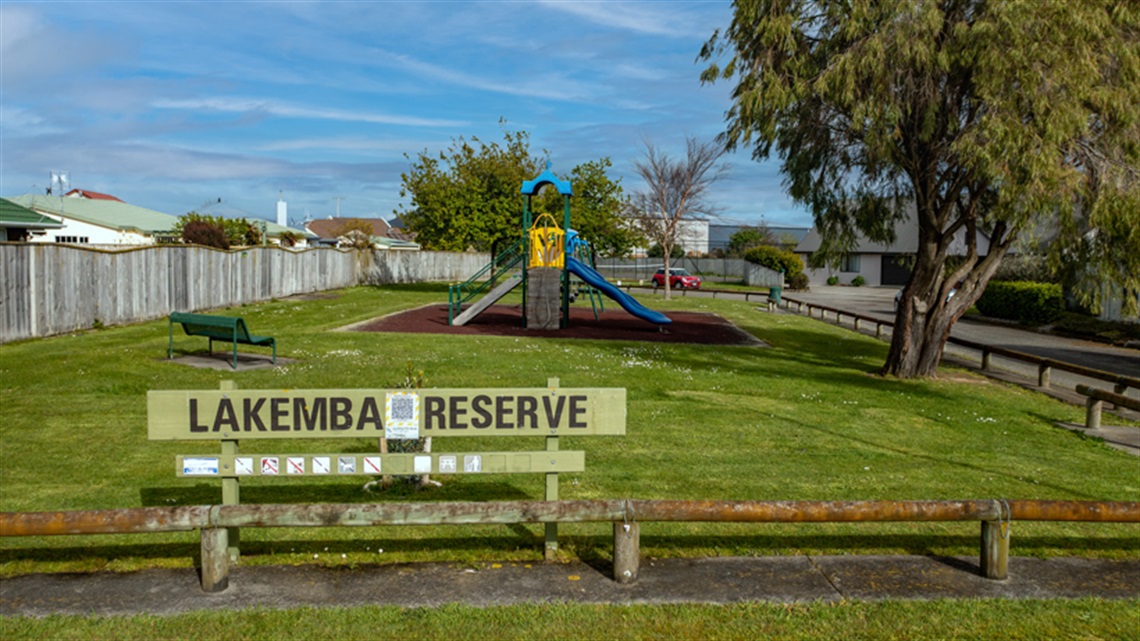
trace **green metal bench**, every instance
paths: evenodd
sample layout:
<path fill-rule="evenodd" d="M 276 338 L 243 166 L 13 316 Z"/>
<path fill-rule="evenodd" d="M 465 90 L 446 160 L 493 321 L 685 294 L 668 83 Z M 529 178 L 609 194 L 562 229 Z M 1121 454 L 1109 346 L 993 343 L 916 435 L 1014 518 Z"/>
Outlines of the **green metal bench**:
<path fill-rule="evenodd" d="M 238 343 L 256 346 L 270 346 L 273 350 L 273 364 L 276 365 L 276 346 L 274 337 L 251 335 L 244 321 L 241 317 L 232 317 L 174 312 L 169 316 L 169 358 L 173 359 L 173 326 L 180 323 L 187 336 L 204 336 L 209 338 L 209 351 L 212 356 L 212 344 L 214 340 L 231 342 L 233 346 L 233 369 L 237 370 L 237 347 Z"/>

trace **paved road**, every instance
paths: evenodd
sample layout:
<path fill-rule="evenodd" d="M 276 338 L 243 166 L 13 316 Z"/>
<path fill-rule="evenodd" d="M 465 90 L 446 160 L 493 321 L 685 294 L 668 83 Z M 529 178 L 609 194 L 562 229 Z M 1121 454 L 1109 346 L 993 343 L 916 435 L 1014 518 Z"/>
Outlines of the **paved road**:
<path fill-rule="evenodd" d="M 464 564 L 424 563 L 369 566 L 352 569 L 311 565 L 234 568 L 228 589 L 215 595 L 202 592 L 194 569 L 151 569 L 128 573 L 54 574 L 13 577 L 0 581 L 0 616 L 92 615 L 169 614 L 206 610 L 383 605 L 426 607 L 457 603 L 479 606 L 555 602 L 588 603 L 639 603 L 836 602 L 845 600 L 1006 598 L 1029 599 L 1092 597 L 1115 599 L 1140 597 L 1140 561 L 1066 558 L 1050 559 L 1011 557 L 1007 580 L 990 580 L 980 576 L 977 557 L 894 556 L 847 555 L 841 556 L 727 557 L 696 559 L 651 559 L 643 562 L 637 583 L 621 586 L 608 577 L 609 570 L 581 563 L 555 564 Z"/>
<path fill-rule="evenodd" d="M 973 321 L 966 319 L 956 324 L 951 331 L 953 337 L 1005 348 L 1127 376 L 1140 377 L 1140 350 L 1117 347 L 1089 341 L 1039 333 L 1018 328 Z M 894 321 L 893 300 L 896 288 L 846 287 L 818 286 L 807 292 L 796 292 L 790 295 L 794 299 L 844 310 L 888 321 Z M 991 362 L 994 367 L 1034 381 L 1037 376 L 1036 366 L 994 355 Z M 1072 389 L 1079 383 L 1112 391 L 1112 384 L 1054 370 L 1050 378 L 1055 385 Z M 946 345 L 946 355 L 976 362 L 981 358 L 976 351 L 953 345 Z M 726 298 L 744 300 L 744 295 L 718 292 L 688 290 L 677 294 L 690 296 Z M 1128 396 L 1140 398 L 1140 390 L 1128 390 Z M 750 299 L 756 301 L 763 300 L 754 295 Z"/>
<path fill-rule="evenodd" d="M 1140 377 L 1140 350 L 1117 347 L 1090 341 L 1034 332 L 1014 327 L 962 319 L 952 328 L 951 335 L 958 338 L 1014 350 L 1126 376 Z M 896 290 L 892 288 L 860 288 L 823 286 L 806 293 L 795 293 L 795 299 L 847 310 L 888 321 L 893 320 L 893 298 Z M 1079 383 L 1111 390 L 1111 383 L 1081 377 L 1055 370 L 1050 377 L 1054 384 L 1072 389 Z M 994 356 L 992 363 L 994 367 L 1007 370 L 1029 379 L 1036 379 L 1036 366 L 1005 358 Z M 980 357 L 976 351 L 958 346 L 946 345 L 946 354 L 976 361 Z M 1140 399 L 1140 390 L 1131 389 L 1127 394 Z"/>

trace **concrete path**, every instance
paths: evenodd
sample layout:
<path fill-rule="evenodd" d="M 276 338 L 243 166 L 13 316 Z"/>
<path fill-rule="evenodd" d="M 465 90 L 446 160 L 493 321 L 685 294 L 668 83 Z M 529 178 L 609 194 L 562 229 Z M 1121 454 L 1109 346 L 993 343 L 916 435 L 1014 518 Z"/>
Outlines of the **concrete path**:
<path fill-rule="evenodd" d="M 171 614 L 202 610 L 390 605 L 425 608 L 450 603 L 484 606 L 550 602 L 595 603 L 726 603 L 761 601 L 782 603 L 849 600 L 1002 598 L 1025 599 L 1092 597 L 1115 599 L 1140 597 L 1140 560 L 1043 559 L 1011 557 L 1008 580 L 997 581 L 980 577 L 976 558 L 854 555 L 645 560 L 636 584 L 621 586 L 608 577 L 609 568 L 600 569 L 584 564 L 481 564 L 476 566 L 432 563 L 373 566 L 352 569 L 311 566 L 236 567 L 231 573 L 230 588 L 214 595 L 201 592 L 195 570 L 148 570 L 131 573 L 33 575 L 0 580 L 0 615 L 44 616 L 50 614 L 104 615 Z"/>

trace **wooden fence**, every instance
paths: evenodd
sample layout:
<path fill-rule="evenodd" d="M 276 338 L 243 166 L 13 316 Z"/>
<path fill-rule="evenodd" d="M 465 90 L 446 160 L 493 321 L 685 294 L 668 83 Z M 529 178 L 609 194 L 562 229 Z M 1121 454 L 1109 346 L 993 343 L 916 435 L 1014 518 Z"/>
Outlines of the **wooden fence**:
<path fill-rule="evenodd" d="M 273 246 L 223 251 L 199 246 L 159 245 L 117 251 L 48 244 L 0 243 L 0 342 L 54 335 L 101 325 L 115 325 L 161 318 L 173 311 L 193 312 L 363 284 L 459 280 L 472 274 L 488 260 L 486 254 L 453 254 L 434 252 L 362 251 L 321 248 L 295 251 Z"/>
<path fill-rule="evenodd" d="M 640 555 L 640 522 L 856 523 L 981 521 L 980 573 L 985 577 L 999 580 L 1007 578 L 1012 520 L 1139 523 L 1140 503 L 1091 501 L 1018 500 L 865 501 L 731 501 L 623 500 L 465 502 L 285 505 L 228 505 L 136 508 L 64 512 L 0 513 L 0 537 L 154 532 L 201 531 L 201 587 L 209 593 L 227 589 L 229 569 L 228 528 L 427 525 L 611 522 L 614 536 L 613 577 L 619 583 L 633 583 L 638 579 Z"/>

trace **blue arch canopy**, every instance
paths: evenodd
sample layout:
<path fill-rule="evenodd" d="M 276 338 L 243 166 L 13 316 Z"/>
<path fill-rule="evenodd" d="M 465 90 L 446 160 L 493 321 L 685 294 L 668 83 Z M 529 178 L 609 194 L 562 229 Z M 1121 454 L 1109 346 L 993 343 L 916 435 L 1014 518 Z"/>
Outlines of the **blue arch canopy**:
<path fill-rule="evenodd" d="M 536 195 L 541 188 L 548 184 L 553 185 L 557 190 L 559 194 L 564 195 L 572 196 L 572 189 L 570 181 L 561 180 L 550 169 L 551 164 L 548 161 L 546 169 L 538 176 L 531 180 L 523 181 L 521 190 L 521 194 L 531 196 Z"/>

